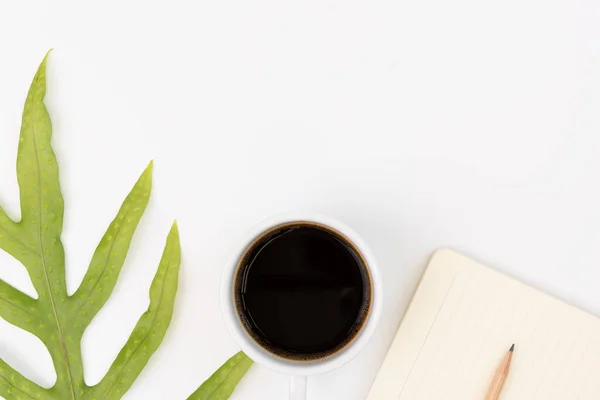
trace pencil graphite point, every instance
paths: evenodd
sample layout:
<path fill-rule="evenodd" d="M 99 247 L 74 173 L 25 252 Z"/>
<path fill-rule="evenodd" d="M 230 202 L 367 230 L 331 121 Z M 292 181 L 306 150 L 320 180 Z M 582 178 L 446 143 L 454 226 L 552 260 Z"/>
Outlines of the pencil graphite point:
<path fill-rule="evenodd" d="M 513 352 L 515 347 L 515 344 L 513 343 L 509 350 L 509 352 Z"/>

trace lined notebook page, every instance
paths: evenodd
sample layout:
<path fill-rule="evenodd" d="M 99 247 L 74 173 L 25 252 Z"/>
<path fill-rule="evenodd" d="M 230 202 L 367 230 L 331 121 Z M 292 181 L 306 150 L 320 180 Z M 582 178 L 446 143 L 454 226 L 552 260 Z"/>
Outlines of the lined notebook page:
<path fill-rule="evenodd" d="M 516 344 L 510 372 L 501 396 L 501 400 L 600 400 L 600 319 L 497 272 L 451 250 L 439 250 L 434 254 L 424 275 L 368 397 L 368 400 L 482 400 L 499 364 L 511 345 Z"/>

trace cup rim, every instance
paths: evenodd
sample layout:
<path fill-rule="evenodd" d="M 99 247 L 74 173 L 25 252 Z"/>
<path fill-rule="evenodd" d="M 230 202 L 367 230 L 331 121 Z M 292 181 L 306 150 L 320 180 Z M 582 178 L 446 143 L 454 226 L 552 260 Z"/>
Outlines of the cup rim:
<path fill-rule="evenodd" d="M 382 289 L 380 274 L 375 260 L 369 248 L 362 238 L 352 229 L 345 224 L 330 217 L 313 213 L 299 213 L 281 214 L 265 219 L 255 226 L 249 233 L 245 235 L 236 248 L 236 253 L 230 258 L 223 271 L 220 287 L 220 299 L 222 314 L 229 331 L 244 353 L 256 362 L 277 371 L 292 375 L 309 375 L 326 372 L 336 368 L 344 364 L 354 357 L 370 339 L 376 327 L 381 313 Z M 246 251 L 258 237 L 276 226 L 295 222 L 306 222 L 324 225 L 338 232 L 347 238 L 356 248 L 363 258 L 371 278 L 372 296 L 369 313 L 360 332 L 344 347 L 333 354 L 319 359 L 305 361 L 288 359 L 274 354 L 260 346 L 246 331 L 241 322 L 236 310 L 234 296 L 234 282 L 240 259 Z"/>

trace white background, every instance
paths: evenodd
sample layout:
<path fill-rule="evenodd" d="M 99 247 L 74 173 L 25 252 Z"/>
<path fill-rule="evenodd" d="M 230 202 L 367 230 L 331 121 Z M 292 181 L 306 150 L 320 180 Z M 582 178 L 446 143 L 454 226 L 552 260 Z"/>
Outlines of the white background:
<path fill-rule="evenodd" d="M 309 400 L 364 399 L 431 252 L 438 247 L 451 246 L 600 316 L 600 71 L 600 3 L 596 0 L 431 0 L 367 1 L 336 0 L 272 1 L 48 2 L 0 1 L 0 202 L 15 219 L 19 217 L 15 164 L 21 110 L 29 83 L 47 48 L 55 48 L 49 60 L 48 105 L 55 128 L 54 141 L 66 204 L 65 239 L 69 285 L 72 292 L 83 276 L 96 245 L 121 202 L 149 160 L 155 159 L 155 183 L 151 204 L 141 224 L 114 294 L 85 335 L 83 346 L 87 382 L 93 385 L 103 376 L 149 301 L 147 293 L 172 219 L 178 219 L 182 237 L 183 263 L 174 319 L 166 339 L 125 399 L 184 399 L 238 348 L 226 331 L 218 306 L 218 284 L 222 267 L 244 233 L 263 218 L 285 211 L 308 210 L 328 214 L 349 224 L 367 240 L 380 263 L 385 285 L 384 316 L 373 340 L 357 358 L 339 370 L 309 379 Z M 0 356 L 28 376 L 47 386 L 54 381 L 50 360 L 41 343 L 2 322 L 0 326 Z M 232 396 L 236 399 L 286 399 L 287 377 L 255 366 Z M 0 254 L 0 277 L 30 291 L 23 268 L 4 254 Z"/>

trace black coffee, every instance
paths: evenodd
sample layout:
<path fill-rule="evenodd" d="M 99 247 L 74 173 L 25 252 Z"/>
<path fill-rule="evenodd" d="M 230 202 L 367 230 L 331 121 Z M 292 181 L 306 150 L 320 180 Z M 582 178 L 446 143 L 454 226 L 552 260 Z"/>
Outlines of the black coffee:
<path fill-rule="evenodd" d="M 235 278 L 235 300 L 238 314 L 245 328 L 258 344 L 276 355 L 295 360 L 312 360 L 328 356 L 338 351 L 351 341 L 361 329 L 367 317 L 371 301 L 371 282 L 364 260 L 352 244 L 340 234 L 329 228 L 311 223 L 293 223 L 274 228 L 256 240 L 242 258 Z"/>

